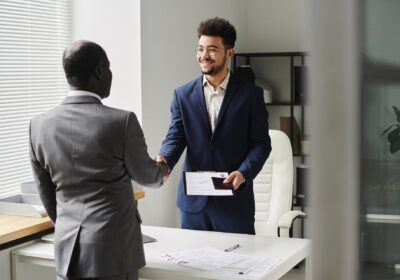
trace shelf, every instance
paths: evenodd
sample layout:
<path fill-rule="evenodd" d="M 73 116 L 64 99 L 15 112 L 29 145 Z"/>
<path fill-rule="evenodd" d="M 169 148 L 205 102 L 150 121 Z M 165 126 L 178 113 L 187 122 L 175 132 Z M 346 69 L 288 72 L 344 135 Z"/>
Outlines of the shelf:
<path fill-rule="evenodd" d="M 236 53 L 235 56 L 254 57 L 280 57 L 297 56 L 304 56 L 308 54 L 304 52 L 270 52 L 268 53 Z"/>
<path fill-rule="evenodd" d="M 290 102 L 275 102 L 273 103 L 265 103 L 266 106 L 291 106 Z M 293 106 L 301 106 L 304 104 L 298 103 L 294 103 Z"/>

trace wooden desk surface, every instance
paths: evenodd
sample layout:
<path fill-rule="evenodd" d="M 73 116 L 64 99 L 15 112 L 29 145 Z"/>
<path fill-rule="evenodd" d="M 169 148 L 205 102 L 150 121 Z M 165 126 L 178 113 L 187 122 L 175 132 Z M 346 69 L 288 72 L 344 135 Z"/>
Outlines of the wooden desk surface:
<path fill-rule="evenodd" d="M 41 218 L 21 216 L 11 215 L 0 215 L 0 245 L 8 242 L 23 238 L 30 235 L 38 233 L 45 230 L 53 228 L 54 226 L 49 217 L 45 217 Z M 134 194 L 135 200 L 137 200 L 145 197 L 144 191 L 135 191 Z"/>
<path fill-rule="evenodd" d="M 34 234 L 47 229 L 53 228 L 53 224 L 49 217 L 45 217 L 41 218 L 20 216 L 10 215 L 0 215 L 0 244 L 8 242 Z"/>

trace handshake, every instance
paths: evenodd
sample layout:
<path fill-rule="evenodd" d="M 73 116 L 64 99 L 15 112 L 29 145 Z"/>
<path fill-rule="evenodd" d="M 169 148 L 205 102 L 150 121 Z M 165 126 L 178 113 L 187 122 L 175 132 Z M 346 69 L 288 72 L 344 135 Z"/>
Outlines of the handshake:
<path fill-rule="evenodd" d="M 237 190 L 245 180 L 244 176 L 240 171 L 236 170 L 236 171 L 231 172 L 227 178 L 223 181 L 223 184 L 227 184 L 232 183 L 233 189 Z M 158 155 L 154 160 L 161 165 L 161 166 L 163 170 L 163 184 L 167 179 L 171 170 L 167 163 L 166 159 L 162 156 Z"/>
<path fill-rule="evenodd" d="M 163 170 L 163 184 L 167 179 L 171 170 L 167 163 L 166 159 L 162 156 L 158 155 L 155 159 L 156 162 L 160 164 Z"/>

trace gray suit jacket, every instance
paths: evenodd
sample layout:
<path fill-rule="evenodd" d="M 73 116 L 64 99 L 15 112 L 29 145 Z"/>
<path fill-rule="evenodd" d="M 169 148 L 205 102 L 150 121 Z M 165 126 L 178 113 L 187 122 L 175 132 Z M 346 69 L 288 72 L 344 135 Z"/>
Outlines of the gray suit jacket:
<path fill-rule="evenodd" d="M 162 183 L 162 167 L 149 157 L 141 128 L 134 113 L 107 107 L 94 97 L 82 96 L 79 97 L 67 97 L 61 105 L 45 114 L 32 119 L 30 127 L 30 154 L 34 177 L 37 183 L 40 196 L 50 218 L 55 224 L 55 257 L 57 274 L 64 276 L 83 277 L 102 277 L 127 272 L 145 265 L 139 215 L 133 193 L 131 179 L 142 185 L 160 187 Z"/>

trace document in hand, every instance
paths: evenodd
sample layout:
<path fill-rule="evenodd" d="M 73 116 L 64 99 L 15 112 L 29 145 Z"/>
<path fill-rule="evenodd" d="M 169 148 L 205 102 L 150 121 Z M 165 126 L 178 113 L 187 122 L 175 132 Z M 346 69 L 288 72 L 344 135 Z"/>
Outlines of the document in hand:
<path fill-rule="evenodd" d="M 228 173 L 224 172 L 184 172 L 184 178 L 185 194 L 188 195 L 218 196 L 233 196 L 233 187 L 230 185 L 226 185 L 222 184 L 222 179 L 228 177 Z"/>

